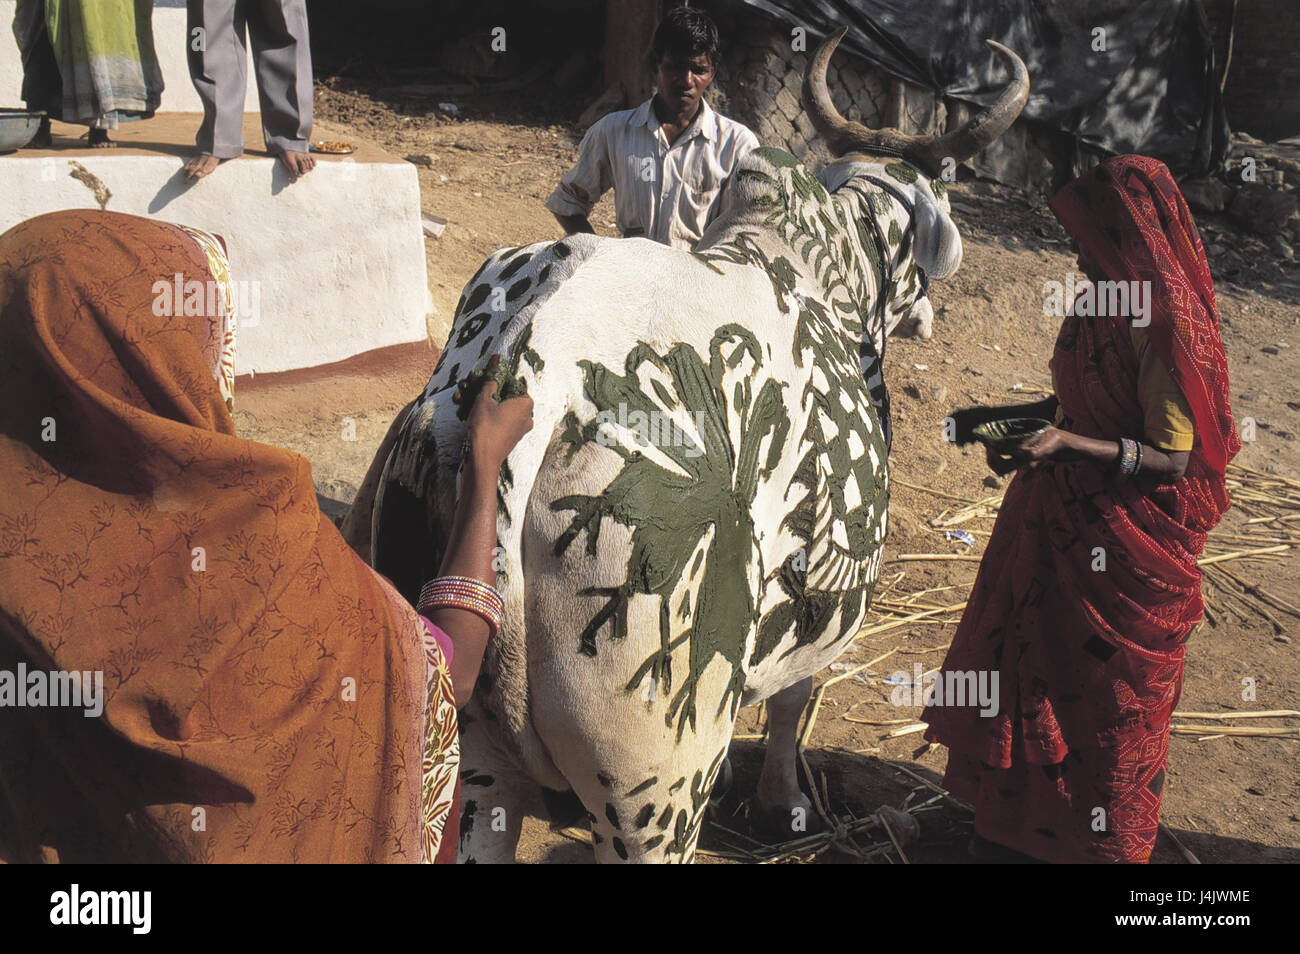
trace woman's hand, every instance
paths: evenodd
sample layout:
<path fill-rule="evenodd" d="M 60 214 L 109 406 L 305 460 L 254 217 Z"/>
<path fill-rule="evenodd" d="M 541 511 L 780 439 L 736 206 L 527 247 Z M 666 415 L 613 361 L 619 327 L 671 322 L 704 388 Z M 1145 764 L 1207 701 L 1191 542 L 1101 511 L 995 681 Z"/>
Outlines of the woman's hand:
<path fill-rule="evenodd" d="M 992 471 L 1000 477 L 1017 469 L 1019 465 L 1016 461 L 985 445 L 986 463 Z"/>
<path fill-rule="evenodd" d="M 495 400 L 498 386 L 496 381 L 487 381 L 478 394 L 467 421 L 467 440 L 476 462 L 493 471 L 498 468 L 521 438 L 532 429 L 534 403 L 531 397 L 523 395 L 502 401 Z"/>
<path fill-rule="evenodd" d="M 1027 465 L 1032 468 L 1037 467 L 1046 461 L 1071 459 L 1078 456 L 1070 432 L 1054 427 L 1049 427 L 1037 436 L 1009 451 L 1011 458 L 1020 466 Z"/>
<path fill-rule="evenodd" d="M 949 412 L 945 421 L 951 421 L 951 430 L 950 439 L 959 446 L 964 446 L 976 441 L 972 428 L 980 424 L 1002 419 L 1018 417 L 1034 417 L 1050 420 L 1055 417 L 1058 405 L 1056 396 L 1052 395 L 1040 401 L 1028 404 L 987 407 L 980 406 L 955 409 Z"/>

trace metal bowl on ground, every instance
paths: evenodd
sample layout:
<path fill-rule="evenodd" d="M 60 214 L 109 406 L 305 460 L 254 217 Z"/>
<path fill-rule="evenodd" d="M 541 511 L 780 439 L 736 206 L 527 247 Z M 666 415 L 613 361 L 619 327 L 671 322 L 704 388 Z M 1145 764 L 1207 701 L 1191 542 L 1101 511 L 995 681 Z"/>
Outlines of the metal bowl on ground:
<path fill-rule="evenodd" d="M 995 451 L 1004 453 L 1020 446 L 1043 432 L 1051 426 L 1051 422 L 1042 418 L 1023 417 L 996 420 L 976 425 L 972 429 L 972 434 L 979 440 Z"/>
<path fill-rule="evenodd" d="M 35 136 L 44 117 L 45 113 L 13 108 L 0 108 L 0 153 L 12 152 L 28 145 Z"/>

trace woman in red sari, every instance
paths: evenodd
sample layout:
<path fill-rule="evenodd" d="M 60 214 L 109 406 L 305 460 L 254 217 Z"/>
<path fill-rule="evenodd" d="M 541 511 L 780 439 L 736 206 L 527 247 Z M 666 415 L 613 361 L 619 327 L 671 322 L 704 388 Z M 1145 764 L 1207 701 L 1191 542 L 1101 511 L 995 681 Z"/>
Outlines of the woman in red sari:
<path fill-rule="evenodd" d="M 1065 317 L 1051 363 L 1057 397 L 1028 408 L 957 411 L 958 441 L 969 441 L 971 427 L 981 419 L 1056 412 L 1056 424 L 1013 456 L 1019 471 L 1009 487 L 963 618 L 943 666 L 944 671 L 998 673 L 998 708 L 986 717 L 977 706 L 932 705 L 926 708 L 927 738 L 950 748 L 945 784 L 976 807 L 976 837 L 1049 862 L 1146 862 L 1157 834 L 1171 717 L 1180 694 L 1186 642 L 1203 615 L 1197 556 L 1229 504 L 1224 479 L 1226 464 L 1241 447 L 1229 406 L 1228 374 L 1209 266 L 1189 210 L 1164 164 L 1144 156 L 1111 158 L 1057 193 L 1049 205 L 1076 242 L 1081 266 L 1091 279 L 1148 283 L 1149 326 L 1123 315 Z"/>

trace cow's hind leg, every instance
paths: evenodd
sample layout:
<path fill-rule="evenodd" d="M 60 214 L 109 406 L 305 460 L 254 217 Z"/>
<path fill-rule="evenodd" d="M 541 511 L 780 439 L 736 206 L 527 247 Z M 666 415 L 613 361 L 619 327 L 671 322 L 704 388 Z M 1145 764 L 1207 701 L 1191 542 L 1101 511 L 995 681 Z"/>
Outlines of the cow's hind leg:
<path fill-rule="evenodd" d="M 763 765 L 757 788 L 757 803 L 761 813 L 760 823 L 771 835 L 788 839 L 805 834 L 814 828 L 816 821 L 811 815 L 811 802 L 799 787 L 797 768 L 798 727 L 801 715 L 811 695 L 813 679 L 809 677 L 776 693 L 767 700 L 768 736 Z"/>
<path fill-rule="evenodd" d="M 576 773 L 586 777 L 573 785 L 588 810 L 597 863 L 692 863 L 709 796 L 726 754 L 725 738 L 711 754 L 685 740 L 666 762 L 659 762 L 656 768 L 647 768 L 648 760 L 630 760 L 624 765 L 637 766 L 633 772 L 597 768 Z"/>
<path fill-rule="evenodd" d="M 461 714 L 461 770 L 459 863 L 513 863 L 524 817 L 538 790 L 536 783 L 523 772 L 492 731 L 493 725 L 475 697 Z"/>

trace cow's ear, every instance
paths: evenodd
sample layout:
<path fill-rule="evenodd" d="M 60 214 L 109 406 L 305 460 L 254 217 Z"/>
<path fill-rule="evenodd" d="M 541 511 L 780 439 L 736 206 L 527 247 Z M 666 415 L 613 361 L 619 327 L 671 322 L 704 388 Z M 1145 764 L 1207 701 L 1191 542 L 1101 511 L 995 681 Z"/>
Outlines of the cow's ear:
<path fill-rule="evenodd" d="M 946 279 L 956 272 L 962 260 L 962 244 L 960 235 L 955 224 L 946 210 L 932 196 L 928 187 L 923 185 L 915 190 L 915 202 L 913 216 L 915 232 L 914 257 L 918 265 L 934 280 Z"/>

